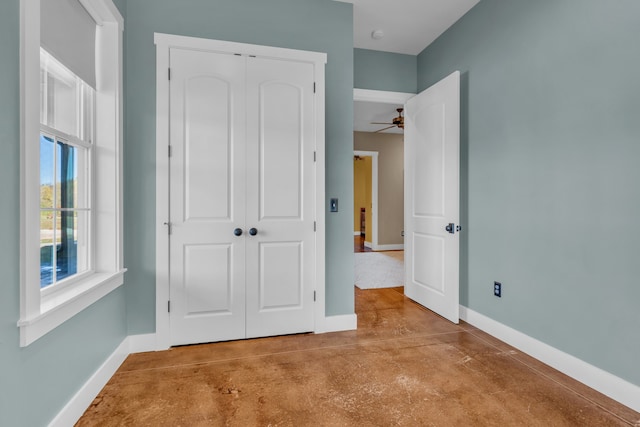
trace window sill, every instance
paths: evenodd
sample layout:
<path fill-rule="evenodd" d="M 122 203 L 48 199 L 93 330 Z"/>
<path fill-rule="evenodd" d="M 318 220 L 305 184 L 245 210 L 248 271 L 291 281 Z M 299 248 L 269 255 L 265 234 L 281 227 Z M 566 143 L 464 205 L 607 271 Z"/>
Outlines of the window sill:
<path fill-rule="evenodd" d="M 20 346 L 24 347 L 32 343 L 117 288 L 123 284 L 123 277 L 126 269 L 113 273 L 93 273 L 73 286 L 69 286 L 62 290 L 42 298 L 40 313 L 25 319 L 20 319 L 18 326 L 20 330 Z"/>

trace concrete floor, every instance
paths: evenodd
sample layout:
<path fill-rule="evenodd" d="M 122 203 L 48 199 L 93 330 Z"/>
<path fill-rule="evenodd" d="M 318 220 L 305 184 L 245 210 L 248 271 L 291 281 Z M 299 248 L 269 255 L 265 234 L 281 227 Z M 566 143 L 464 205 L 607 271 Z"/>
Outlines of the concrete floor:
<path fill-rule="evenodd" d="M 467 324 L 454 325 L 405 298 L 400 287 L 371 290 L 356 290 L 357 331 L 315 335 L 311 334 L 180 347 L 165 351 L 130 355 L 76 425 L 88 426 L 394 426 L 640 426 L 640 415 Z"/>

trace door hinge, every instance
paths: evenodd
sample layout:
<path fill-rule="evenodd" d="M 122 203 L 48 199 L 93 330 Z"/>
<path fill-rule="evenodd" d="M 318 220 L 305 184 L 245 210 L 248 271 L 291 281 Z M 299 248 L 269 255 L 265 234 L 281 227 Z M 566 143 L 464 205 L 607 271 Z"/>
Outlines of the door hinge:
<path fill-rule="evenodd" d="M 314 222 L 314 232 L 318 231 L 317 230 L 317 224 L 315 220 Z"/>
<path fill-rule="evenodd" d="M 170 145 L 168 145 L 168 157 L 172 157 L 172 146 Z"/>
<path fill-rule="evenodd" d="M 168 80 L 171 80 L 171 68 L 168 68 Z"/>
<path fill-rule="evenodd" d="M 314 150 L 313 157 L 314 162 L 318 161 L 317 160 L 317 152 L 315 151 Z"/>
<path fill-rule="evenodd" d="M 316 82 L 314 82 L 313 87 L 313 93 L 316 93 Z"/>
<path fill-rule="evenodd" d="M 313 297 L 314 303 L 316 300 L 316 291 L 314 291 Z"/>
<path fill-rule="evenodd" d="M 168 301 L 167 306 L 168 311 L 170 314 L 170 301 Z"/>
<path fill-rule="evenodd" d="M 172 223 L 170 222 L 165 222 L 164 225 L 166 225 L 168 230 L 168 235 L 171 235 L 172 233 Z"/>

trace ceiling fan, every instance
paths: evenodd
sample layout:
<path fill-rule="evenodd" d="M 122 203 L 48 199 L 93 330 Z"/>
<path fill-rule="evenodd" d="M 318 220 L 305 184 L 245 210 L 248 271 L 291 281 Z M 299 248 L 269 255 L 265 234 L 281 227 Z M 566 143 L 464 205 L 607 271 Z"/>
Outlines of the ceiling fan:
<path fill-rule="evenodd" d="M 392 122 L 388 123 L 382 122 L 371 122 L 371 125 L 372 124 L 390 125 L 386 127 L 375 131 L 375 133 L 378 133 L 394 127 L 397 127 L 401 129 L 404 129 L 404 118 L 402 114 L 403 113 L 403 109 L 402 107 L 395 109 L 398 113 L 397 117 L 393 118 Z"/>

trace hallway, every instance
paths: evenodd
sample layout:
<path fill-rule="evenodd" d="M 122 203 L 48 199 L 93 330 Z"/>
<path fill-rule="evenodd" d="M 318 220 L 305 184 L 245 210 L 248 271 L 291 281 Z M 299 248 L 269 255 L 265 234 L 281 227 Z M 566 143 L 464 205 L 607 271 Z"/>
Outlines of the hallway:
<path fill-rule="evenodd" d="M 355 290 L 359 330 L 339 333 L 299 335 L 180 347 L 165 351 L 130 355 L 79 421 L 78 426 L 268 426 L 358 426 L 362 425 L 453 426 L 640 426 L 640 415 L 465 323 L 454 325 L 404 297 L 402 287 L 371 290 Z"/>

